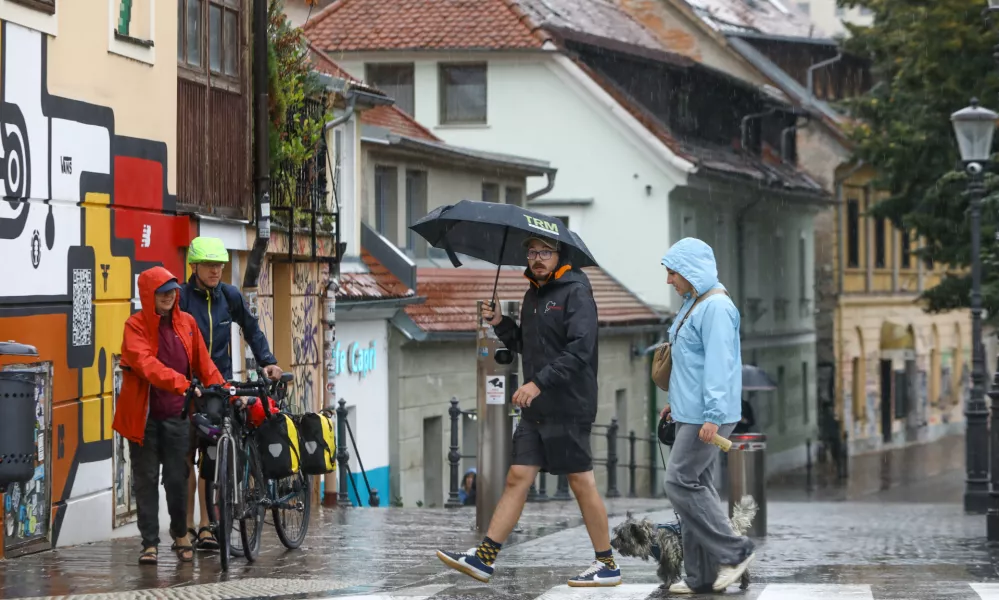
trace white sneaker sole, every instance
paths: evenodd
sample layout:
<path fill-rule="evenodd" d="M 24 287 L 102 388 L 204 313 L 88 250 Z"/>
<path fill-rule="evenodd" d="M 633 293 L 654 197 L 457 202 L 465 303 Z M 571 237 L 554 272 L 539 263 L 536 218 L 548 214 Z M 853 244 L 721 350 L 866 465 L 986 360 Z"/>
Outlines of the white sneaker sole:
<path fill-rule="evenodd" d="M 569 580 L 566 584 L 570 587 L 612 587 L 621 585 L 622 581 L 620 575 L 619 577 L 600 579 L 596 581 L 579 581 Z"/>
<path fill-rule="evenodd" d="M 719 578 L 715 583 L 712 589 L 716 592 L 722 592 L 739 580 L 748 568 L 755 558 L 755 553 L 753 553 L 737 566 L 723 579 Z"/>
<path fill-rule="evenodd" d="M 438 558 L 446 565 L 479 581 L 485 583 L 489 583 L 491 575 L 482 572 L 464 563 L 455 560 L 438 550 L 437 553 Z"/>

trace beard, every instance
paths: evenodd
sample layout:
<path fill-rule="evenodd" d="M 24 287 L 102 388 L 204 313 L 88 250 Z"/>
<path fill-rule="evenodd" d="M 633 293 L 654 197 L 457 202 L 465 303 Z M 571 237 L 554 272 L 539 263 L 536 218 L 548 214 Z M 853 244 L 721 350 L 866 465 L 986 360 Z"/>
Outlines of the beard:
<path fill-rule="evenodd" d="M 545 265 L 542 263 L 534 263 L 531 267 L 531 275 L 536 281 L 540 281 L 545 279 L 549 276 L 550 272 L 548 271 L 542 271 L 540 274 L 534 269 L 537 268 L 545 269 Z"/>

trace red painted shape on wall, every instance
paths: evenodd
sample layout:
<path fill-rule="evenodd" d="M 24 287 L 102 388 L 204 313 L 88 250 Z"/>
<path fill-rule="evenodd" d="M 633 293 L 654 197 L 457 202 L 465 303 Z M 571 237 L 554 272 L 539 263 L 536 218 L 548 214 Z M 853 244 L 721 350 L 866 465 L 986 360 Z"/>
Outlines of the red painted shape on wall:
<path fill-rule="evenodd" d="M 120 239 L 132 239 L 135 244 L 135 259 L 141 262 L 160 263 L 180 278 L 184 277 L 184 266 L 180 247 L 186 244 L 189 228 L 188 217 L 180 217 L 126 208 L 115 208 L 115 236 Z"/>
<path fill-rule="evenodd" d="M 114 174 L 114 205 L 159 211 L 163 208 L 164 173 L 163 167 L 159 162 L 145 159 L 125 156 L 116 156 L 114 160 L 115 169 Z"/>

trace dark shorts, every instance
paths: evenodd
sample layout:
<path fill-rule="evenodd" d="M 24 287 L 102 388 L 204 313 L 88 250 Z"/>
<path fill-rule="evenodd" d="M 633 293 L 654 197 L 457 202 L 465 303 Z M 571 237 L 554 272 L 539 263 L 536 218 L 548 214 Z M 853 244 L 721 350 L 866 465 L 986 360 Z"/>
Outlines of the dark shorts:
<path fill-rule="evenodd" d="M 586 472 L 593 469 L 590 438 L 591 423 L 540 423 L 521 419 L 513 436 L 512 465 L 538 466 L 545 472 L 555 475 L 563 475 Z"/>

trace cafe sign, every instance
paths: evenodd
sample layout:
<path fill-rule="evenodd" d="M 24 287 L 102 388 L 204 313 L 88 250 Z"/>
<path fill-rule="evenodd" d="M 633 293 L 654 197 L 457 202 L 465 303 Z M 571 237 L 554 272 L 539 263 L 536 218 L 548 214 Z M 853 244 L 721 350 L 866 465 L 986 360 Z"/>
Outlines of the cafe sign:
<path fill-rule="evenodd" d="M 350 343 L 344 351 L 339 341 L 335 343 L 333 350 L 333 367 L 334 375 L 338 376 L 345 372 L 357 375 L 362 378 L 376 368 L 376 343 L 372 339 L 365 348 L 357 342 Z"/>

